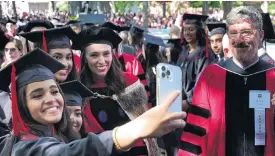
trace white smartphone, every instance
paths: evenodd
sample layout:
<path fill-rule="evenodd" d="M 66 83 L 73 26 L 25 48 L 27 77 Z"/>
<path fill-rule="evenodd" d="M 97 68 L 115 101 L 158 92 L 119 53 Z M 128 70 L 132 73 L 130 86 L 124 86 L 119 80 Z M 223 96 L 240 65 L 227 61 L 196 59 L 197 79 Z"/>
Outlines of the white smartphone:
<path fill-rule="evenodd" d="M 169 64 L 163 63 L 159 63 L 156 68 L 157 90 L 156 88 L 156 101 L 157 105 L 160 105 L 162 101 L 164 101 L 167 96 L 171 93 L 178 90 L 182 91 L 182 71 L 180 67 Z M 180 94 L 174 102 L 169 109 L 169 112 L 181 112 L 182 110 L 182 93 L 180 93 Z"/>

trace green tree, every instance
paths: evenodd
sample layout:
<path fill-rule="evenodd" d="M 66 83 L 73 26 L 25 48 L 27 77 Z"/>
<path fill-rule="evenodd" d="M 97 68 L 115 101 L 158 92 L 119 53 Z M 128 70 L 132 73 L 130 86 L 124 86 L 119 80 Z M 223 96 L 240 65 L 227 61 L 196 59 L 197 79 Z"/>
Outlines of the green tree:
<path fill-rule="evenodd" d="M 58 7 L 60 11 L 65 12 L 69 12 L 70 10 L 70 6 L 68 1 L 62 1 L 58 2 L 56 6 L 57 6 L 57 9 Z"/>
<path fill-rule="evenodd" d="M 203 2 L 201 1 L 191 1 L 190 3 L 189 1 L 189 6 L 193 8 L 202 8 L 203 4 Z"/>
<path fill-rule="evenodd" d="M 244 5 L 244 2 L 242 1 L 236 1 L 234 2 L 233 3 L 233 7 L 239 7 Z"/>
<path fill-rule="evenodd" d="M 208 2 L 209 8 L 221 8 L 221 2 L 219 1 L 210 1 Z"/>
<path fill-rule="evenodd" d="M 116 12 L 118 12 L 123 13 L 125 10 L 125 8 L 130 7 L 135 5 L 140 6 L 142 5 L 142 1 L 115 1 L 114 4 Z"/>
<path fill-rule="evenodd" d="M 275 15 L 275 3 L 269 3 L 268 6 L 268 11 L 271 15 Z"/>
<path fill-rule="evenodd" d="M 203 1 L 192 1 L 190 2 L 189 3 L 190 7 L 195 8 L 202 8 L 203 6 Z M 221 2 L 219 1 L 209 1 L 208 4 L 209 8 L 221 8 Z"/>

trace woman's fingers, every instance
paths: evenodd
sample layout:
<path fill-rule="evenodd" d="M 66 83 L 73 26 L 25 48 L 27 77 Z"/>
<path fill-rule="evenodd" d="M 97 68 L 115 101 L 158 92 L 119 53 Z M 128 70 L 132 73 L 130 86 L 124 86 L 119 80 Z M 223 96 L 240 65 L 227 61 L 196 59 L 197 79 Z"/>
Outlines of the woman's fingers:
<path fill-rule="evenodd" d="M 164 103 L 162 104 L 160 104 L 168 109 L 176 99 L 179 95 L 180 93 L 180 91 L 176 91 L 174 92 L 173 92 L 170 94 L 168 96 L 164 101 Z"/>
<path fill-rule="evenodd" d="M 173 112 L 175 113 L 171 113 L 167 114 L 167 116 L 165 120 L 166 121 L 171 121 L 180 119 L 184 120 L 182 119 L 186 118 L 187 115 L 186 112 Z"/>
<path fill-rule="evenodd" d="M 164 126 L 166 130 L 167 128 L 170 132 L 171 131 L 178 128 L 184 128 L 186 124 L 186 122 L 185 121 L 181 119 L 176 119 L 178 120 L 172 120 L 164 125 L 163 128 Z"/>

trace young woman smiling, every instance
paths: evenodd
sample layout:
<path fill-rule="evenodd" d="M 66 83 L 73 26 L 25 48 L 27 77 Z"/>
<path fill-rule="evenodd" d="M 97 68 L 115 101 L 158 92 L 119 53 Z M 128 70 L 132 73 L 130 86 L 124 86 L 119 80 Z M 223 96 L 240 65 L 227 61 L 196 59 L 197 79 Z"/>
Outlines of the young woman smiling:
<path fill-rule="evenodd" d="M 71 49 L 71 45 L 70 40 L 73 40 L 76 35 L 76 33 L 70 28 L 72 27 L 66 26 L 68 27 L 63 27 L 59 28 L 49 29 L 41 31 L 37 31 L 19 34 L 35 44 L 35 47 L 38 47 L 49 53 L 49 54 L 65 66 L 65 68 L 55 73 L 55 77 L 59 84 L 60 83 L 75 80 L 77 79 L 77 76 L 76 67 L 74 63 L 74 55 Z"/>

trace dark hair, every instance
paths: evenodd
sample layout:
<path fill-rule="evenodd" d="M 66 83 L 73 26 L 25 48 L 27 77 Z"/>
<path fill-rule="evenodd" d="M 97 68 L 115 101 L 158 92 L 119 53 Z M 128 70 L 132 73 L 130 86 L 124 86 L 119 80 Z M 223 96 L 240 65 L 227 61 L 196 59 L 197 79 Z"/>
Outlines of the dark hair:
<path fill-rule="evenodd" d="M 148 69 L 153 67 L 157 65 L 159 63 L 164 62 L 164 59 L 162 55 L 159 51 L 159 47 L 158 45 L 150 44 L 146 44 L 145 47 L 145 68 L 146 70 L 144 71 L 148 71 Z"/>
<path fill-rule="evenodd" d="M 171 58 L 171 62 L 176 63 L 177 63 L 177 61 L 179 57 L 181 51 L 179 49 L 175 48 L 171 48 L 170 53 Z"/>
<path fill-rule="evenodd" d="M 82 108 L 81 113 L 82 111 L 81 115 L 82 119 L 82 125 L 79 131 L 79 133 L 81 137 L 81 138 L 85 138 L 86 137 L 88 133 L 87 133 L 84 120 L 83 107 Z"/>
<path fill-rule="evenodd" d="M 105 77 L 105 82 L 107 86 L 110 90 L 115 92 L 115 94 L 117 94 L 123 91 L 126 87 L 126 82 L 124 76 L 123 78 L 123 73 L 120 68 L 119 65 L 119 63 L 113 52 L 111 50 L 112 60 L 110 68 Z M 80 77 L 80 81 L 89 88 L 90 88 L 91 85 L 95 83 L 93 79 L 93 75 L 92 72 L 89 67 L 85 56 L 86 50 L 86 48 L 85 47 L 82 51 L 81 56 L 81 64 Z"/>
<path fill-rule="evenodd" d="M 52 133 L 52 126 L 45 126 L 39 123 L 33 119 L 27 107 L 26 96 L 26 90 L 27 86 L 23 86 L 17 90 L 17 94 L 18 100 L 17 98 L 18 107 L 20 115 L 24 121 L 28 126 L 30 129 L 30 133 L 31 133 L 39 137 L 49 137 L 53 136 L 62 141 L 66 143 L 79 139 L 80 137 L 77 136 L 77 133 L 73 132 L 72 125 L 70 121 L 66 107 L 66 105 L 64 102 L 64 108 L 61 119 L 58 123 L 54 124 L 54 127 L 56 135 L 55 137 Z M 57 83 L 56 84 L 64 100 L 64 96 L 61 89 Z"/>
<path fill-rule="evenodd" d="M 72 58 L 73 64 L 72 69 L 67 78 L 64 82 L 76 80 L 78 79 L 78 77 L 75 64 L 74 59 L 74 55 L 71 49 L 70 49 L 72 54 Z M 35 44 L 34 42 L 34 47 L 37 48 L 43 49 L 42 43 L 36 42 Z M 50 50 L 49 48 L 48 50 Z"/>
<path fill-rule="evenodd" d="M 201 22 L 197 20 L 185 20 L 184 23 L 184 25 L 188 24 L 197 26 L 196 27 L 196 40 L 198 40 L 198 46 L 205 46 L 206 44 L 206 35 L 205 31 Z M 190 44 L 185 40 L 185 39 L 183 36 L 184 45 Z M 184 32 L 183 30 L 182 33 Z M 184 29 L 183 27 L 182 29 Z"/>
<path fill-rule="evenodd" d="M 130 45 L 132 45 L 135 49 L 136 47 L 141 48 L 143 43 L 142 44 L 143 39 L 143 35 L 139 34 L 137 34 L 131 35 L 131 33 L 129 39 L 128 37 Z"/>

